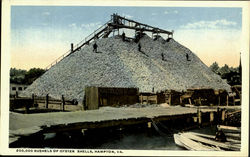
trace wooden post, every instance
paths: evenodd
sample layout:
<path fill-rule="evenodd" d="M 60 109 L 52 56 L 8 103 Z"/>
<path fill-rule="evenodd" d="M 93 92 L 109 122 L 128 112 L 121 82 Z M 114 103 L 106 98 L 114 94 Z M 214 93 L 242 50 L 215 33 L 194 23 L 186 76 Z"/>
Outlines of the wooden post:
<path fill-rule="evenodd" d="M 229 99 L 229 96 L 227 94 L 227 106 L 229 105 L 229 101 L 228 103 Z"/>
<path fill-rule="evenodd" d="M 35 97 L 33 93 L 32 95 L 33 107 L 35 103 Z"/>
<path fill-rule="evenodd" d="M 49 98 L 49 94 L 46 95 L 45 104 L 45 108 L 49 109 L 48 108 Z"/>
<path fill-rule="evenodd" d="M 18 91 L 16 91 L 15 97 L 18 98 Z"/>
<path fill-rule="evenodd" d="M 202 119 L 202 114 L 200 109 L 198 107 L 197 111 L 198 123 L 199 127 L 201 127 Z"/>
<path fill-rule="evenodd" d="M 147 124 L 149 129 L 150 127 L 151 129 L 152 123 L 152 122 L 148 122 Z"/>
<path fill-rule="evenodd" d="M 158 104 L 158 96 L 156 95 L 155 99 L 156 97 L 156 104 Z"/>
<path fill-rule="evenodd" d="M 218 106 L 220 106 L 220 93 L 219 95 L 218 102 Z"/>
<path fill-rule="evenodd" d="M 28 114 L 29 112 L 29 108 L 30 106 L 26 104 L 25 107 L 25 113 Z"/>
<path fill-rule="evenodd" d="M 61 104 L 62 106 L 62 111 L 65 111 L 65 100 L 63 94 L 62 97 L 61 102 L 62 100 Z"/>
<path fill-rule="evenodd" d="M 225 120 L 225 109 L 222 109 L 221 118 L 222 122 L 226 121 Z"/>
<path fill-rule="evenodd" d="M 169 94 L 169 105 L 171 105 L 171 94 Z"/>
<path fill-rule="evenodd" d="M 240 98 L 240 105 L 242 105 L 242 94 L 239 94 Z"/>
<path fill-rule="evenodd" d="M 143 104 L 143 95 L 141 93 L 141 104 Z"/>
<path fill-rule="evenodd" d="M 214 120 L 214 113 L 212 112 L 210 112 L 210 122 L 211 124 Z"/>
<path fill-rule="evenodd" d="M 235 107 L 235 97 L 233 95 L 233 103 Z"/>
<path fill-rule="evenodd" d="M 190 97 L 189 100 L 190 105 L 192 105 L 192 102 Z"/>

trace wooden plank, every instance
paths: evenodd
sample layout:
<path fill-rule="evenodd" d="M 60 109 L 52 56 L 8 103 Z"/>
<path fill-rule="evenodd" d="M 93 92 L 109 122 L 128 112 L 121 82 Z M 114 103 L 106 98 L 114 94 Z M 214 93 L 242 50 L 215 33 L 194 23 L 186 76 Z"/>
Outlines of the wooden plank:
<path fill-rule="evenodd" d="M 63 94 L 61 100 L 62 98 L 61 102 L 62 100 L 61 104 L 62 102 L 62 111 L 66 110 L 65 109 L 65 102 Z"/>
<path fill-rule="evenodd" d="M 215 139 L 215 136 L 214 135 L 210 135 L 204 134 L 193 132 L 189 132 L 189 133 L 199 136 L 211 139 Z M 226 138 L 227 141 L 231 143 L 241 143 L 241 141 L 240 140 L 236 140 L 231 138 Z"/>
<path fill-rule="evenodd" d="M 222 125 L 217 125 L 218 130 L 222 130 L 224 132 L 235 132 L 240 133 L 241 132 L 241 128 L 239 127 L 228 126 Z"/>
<path fill-rule="evenodd" d="M 45 104 L 45 108 L 48 108 L 49 98 L 49 94 L 46 95 Z"/>
<path fill-rule="evenodd" d="M 188 133 L 199 136 L 212 139 L 215 139 L 215 136 L 211 135 L 204 134 L 193 132 L 188 132 Z"/>
<path fill-rule="evenodd" d="M 226 140 L 231 143 L 241 143 L 241 141 L 239 140 L 234 139 L 226 137 Z"/>
<path fill-rule="evenodd" d="M 232 145 L 227 144 L 220 142 L 210 140 L 202 137 L 196 136 L 192 134 L 188 133 L 183 133 L 183 136 L 187 136 L 186 137 L 196 141 L 211 145 L 225 149 L 239 151 L 240 149 L 240 147 Z"/>
<path fill-rule="evenodd" d="M 225 133 L 226 137 L 230 137 L 234 139 L 241 139 L 241 135 L 237 133 Z"/>
<path fill-rule="evenodd" d="M 176 144 L 180 146 L 184 147 L 189 150 L 200 151 L 211 151 L 218 150 L 216 151 L 220 150 L 220 149 L 213 147 L 206 146 L 198 142 L 196 142 L 192 140 L 185 136 L 182 135 L 184 134 L 174 134 L 174 139 Z"/>

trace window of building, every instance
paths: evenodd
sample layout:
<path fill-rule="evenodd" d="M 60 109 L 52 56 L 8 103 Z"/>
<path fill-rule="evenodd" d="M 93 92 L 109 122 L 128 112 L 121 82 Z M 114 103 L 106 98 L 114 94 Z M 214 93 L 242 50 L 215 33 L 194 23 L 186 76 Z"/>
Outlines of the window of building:
<path fill-rule="evenodd" d="M 18 90 L 21 91 L 22 91 L 22 87 L 18 87 Z"/>
<path fill-rule="evenodd" d="M 12 87 L 12 91 L 13 89 L 15 92 L 16 88 L 17 87 Z"/>

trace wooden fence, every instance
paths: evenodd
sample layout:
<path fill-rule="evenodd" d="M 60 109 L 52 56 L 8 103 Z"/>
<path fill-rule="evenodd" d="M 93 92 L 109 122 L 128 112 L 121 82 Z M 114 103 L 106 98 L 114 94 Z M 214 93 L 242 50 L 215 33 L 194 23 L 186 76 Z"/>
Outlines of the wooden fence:
<path fill-rule="evenodd" d="M 77 105 L 77 101 L 73 100 L 66 100 L 64 97 L 64 95 L 62 95 L 60 100 L 49 97 L 49 94 L 48 94 L 44 97 L 39 96 L 35 96 L 33 93 L 31 97 L 18 97 L 10 98 L 10 110 L 13 111 L 16 109 L 23 108 L 25 108 L 25 112 L 27 113 L 31 107 L 38 107 L 38 104 L 44 104 L 44 108 L 49 109 L 50 109 L 50 105 L 60 105 L 60 110 L 65 111 L 65 105 Z"/>

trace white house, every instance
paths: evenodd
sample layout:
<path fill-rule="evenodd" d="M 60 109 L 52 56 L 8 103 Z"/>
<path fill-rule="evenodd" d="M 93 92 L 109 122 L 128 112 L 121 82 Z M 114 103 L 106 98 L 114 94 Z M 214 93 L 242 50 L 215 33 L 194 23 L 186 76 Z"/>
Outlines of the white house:
<path fill-rule="evenodd" d="M 29 85 L 21 84 L 10 83 L 10 95 L 15 95 L 16 93 L 17 91 L 18 93 L 18 94 L 27 88 Z"/>

